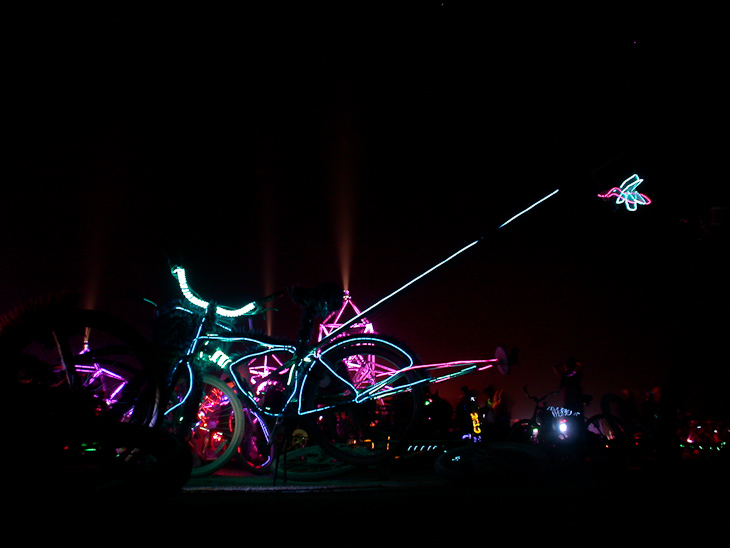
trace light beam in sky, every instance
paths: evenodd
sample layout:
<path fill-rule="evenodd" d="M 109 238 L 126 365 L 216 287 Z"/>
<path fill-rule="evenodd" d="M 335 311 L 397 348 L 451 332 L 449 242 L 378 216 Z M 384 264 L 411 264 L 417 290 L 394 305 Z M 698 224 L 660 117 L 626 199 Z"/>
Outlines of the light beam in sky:
<path fill-rule="evenodd" d="M 339 93 L 334 108 L 335 116 L 332 121 L 332 130 L 337 140 L 333 143 L 332 172 L 332 187 L 331 191 L 334 227 L 343 289 L 349 290 L 354 241 L 354 227 L 356 216 L 356 187 L 359 182 L 358 177 L 359 170 L 358 145 L 358 127 L 356 121 L 353 117 L 352 105 L 343 101 L 349 96 L 345 93 Z M 346 80 L 340 83 L 346 90 L 350 83 Z"/>
<path fill-rule="evenodd" d="M 263 275 L 264 294 L 268 295 L 274 292 L 275 265 L 276 261 L 275 240 L 274 226 L 276 222 L 274 199 L 270 185 L 264 184 L 260 186 L 259 196 L 261 216 L 257 224 L 260 231 L 262 275 Z M 271 335 L 273 330 L 273 314 L 265 314 L 266 331 L 268 335 Z"/>
<path fill-rule="evenodd" d="M 334 215 L 335 229 L 343 289 L 348 290 L 350 276 L 353 247 L 354 201 L 352 183 L 347 173 L 340 173 L 338 179 L 335 191 L 334 202 Z"/>

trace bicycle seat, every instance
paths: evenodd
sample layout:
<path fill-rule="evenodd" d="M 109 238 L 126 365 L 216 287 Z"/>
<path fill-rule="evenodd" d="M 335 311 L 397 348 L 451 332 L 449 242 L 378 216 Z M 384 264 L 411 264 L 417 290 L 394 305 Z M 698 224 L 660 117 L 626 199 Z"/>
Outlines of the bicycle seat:
<path fill-rule="evenodd" d="M 342 303 L 344 293 L 340 286 L 333 282 L 329 282 L 317 285 L 313 288 L 308 288 L 296 287 L 291 290 L 291 296 L 294 301 L 304 307 L 312 313 L 324 316 L 340 307 Z"/>

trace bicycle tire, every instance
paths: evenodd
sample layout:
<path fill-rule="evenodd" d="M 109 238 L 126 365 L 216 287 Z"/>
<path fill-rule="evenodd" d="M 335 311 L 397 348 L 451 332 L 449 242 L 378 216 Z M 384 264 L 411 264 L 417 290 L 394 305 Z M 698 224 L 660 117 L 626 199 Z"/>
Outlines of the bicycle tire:
<path fill-rule="evenodd" d="M 549 462 L 548 456 L 541 448 L 523 443 L 501 442 L 490 442 L 486 443 L 473 443 L 448 450 L 437 457 L 434 462 L 434 469 L 437 474 L 443 477 L 454 480 L 492 480 L 496 479 L 507 480 L 522 478 L 528 478 L 547 469 Z"/>
<path fill-rule="evenodd" d="M 618 417 L 608 414 L 601 413 L 588 418 L 585 424 L 584 443 L 589 455 L 592 459 L 619 461 L 627 460 L 630 456 L 632 448 L 627 430 L 622 421 Z"/>
<path fill-rule="evenodd" d="M 274 455 L 274 446 L 271 433 L 268 429 L 262 417 L 252 409 L 243 408 L 246 423 L 241 443 L 234 455 L 236 462 L 250 472 L 256 475 L 264 475 L 270 473 Z"/>
<path fill-rule="evenodd" d="M 189 450 L 176 436 L 158 429 L 130 423 L 116 423 L 105 427 L 101 436 L 88 438 L 88 440 L 98 439 L 109 456 L 101 465 L 94 491 L 110 495 L 127 493 L 137 496 L 141 494 L 156 496 L 172 494 L 182 488 L 189 480 L 192 468 L 192 460 Z"/>
<path fill-rule="evenodd" d="M 188 428 L 185 438 L 192 452 L 193 462 L 191 477 L 200 477 L 212 474 L 228 464 L 233 458 L 243 439 L 245 420 L 242 404 L 233 388 L 219 378 L 206 373 L 202 379 L 202 393 L 198 405 L 197 421 Z"/>
<path fill-rule="evenodd" d="M 276 464 L 276 473 L 278 477 L 288 480 L 304 482 L 319 481 L 340 477 L 354 471 L 358 467 L 338 460 L 320 446 L 314 445 L 286 452 L 278 457 Z"/>
<path fill-rule="evenodd" d="M 64 305 L 30 308 L 2 326 L 2 340 L 0 344 L 0 356 L 16 377 L 16 381 L 28 388 L 51 388 L 56 391 L 72 394 L 79 405 L 87 405 L 89 411 L 115 421 L 151 425 L 156 421 L 160 399 L 160 366 L 148 342 L 138 331 L 119 318 L 101 311 L 89 310 Z"/>
<path fill-rule="evenodd" d="M 408 391 L 371 400 L 356 402 L 352 386 L 359 390 L 366 388 L 384 376 L 399 371 L 409 365 L 419 363 L 418 359 L 400 343 L 387 338 L 355 335 L 338 340 L 332 348 L 325 349 L 305 381 L 304 391 L 307 411 L 317 410 L 306 415 L 307 430 L 323 449 L 340 461 L 354 465 L 365 466 L 383 463 L 401 453 L 416 428 L 425 400 L 425 383 L 415 385 Z M 418 370 L 410 370 L 395 380 L 393 386 L 423 381 L 428 377 Z M 371 367 L 374 376 L 363 375 L 362 367 Z M 356 383 L 354 377 L 361 379 Z"/>
<path fill-rule="evenodd" d="M 536 444 L 538 441 L 539 426 L 536 422 L 530 419 L 523 419 L 513 424 L 510 428 L 507 439 L 508 442 L 530 444 Z"/>

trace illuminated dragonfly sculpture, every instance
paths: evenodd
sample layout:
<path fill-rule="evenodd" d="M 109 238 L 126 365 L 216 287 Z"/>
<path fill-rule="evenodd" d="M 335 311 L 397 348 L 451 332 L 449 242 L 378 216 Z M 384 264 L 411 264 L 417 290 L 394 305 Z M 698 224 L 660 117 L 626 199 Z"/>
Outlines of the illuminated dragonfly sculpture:
<path fill-rule="evenodd" d="M 628 178 L 618 187 L 614 187 L 604 194 L 598 194 L 598 197 L 605 199 L 616 197 L 616 205 L 624 204 L 629 211 L 636 211 L 638 205 L 647 205 L 652 202 L 646 195 L 641 193 L 636 190 L 643 180 L 635 174 Z"/>

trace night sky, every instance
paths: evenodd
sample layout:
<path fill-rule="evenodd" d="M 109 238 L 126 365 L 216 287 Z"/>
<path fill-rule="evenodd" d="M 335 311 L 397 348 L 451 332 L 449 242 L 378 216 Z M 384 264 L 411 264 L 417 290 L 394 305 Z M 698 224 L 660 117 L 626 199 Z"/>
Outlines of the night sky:
<path fill-rule="evenodd" d="M 3 104 L 3 234 L 0 240 L 0 308 L 5 310 L 29 298 L 68 287 L 82 290 L 87 305 L 114 311 L 147 330 L 149 314 L 135 294 L 160 302 L 176 296 L 166 257 L 176 253 L 185 259 L 192 285 L 204 296 L 235 306 L 280 288 L 335 280 L 347 286 L 363 309 L 479 237 L 482 242 L 399 295 L 370 317 L 377 330 L 405 340 L 426 362 L 491 357 L 497 345 L 520 348 L 521 361 L 509 378 L 490 372 L 463 381 L 477 390 L 496 382 L 515 401 L 514 416 L 528 412 L 520 387 L 529 383 L 537 393 L 558 387 L 550 366 L 573 356 L 585 363 L 584 389 L 595 396 L 627 388 L 642 390 L 663 381 L 667 367 L 695 347 L 676 336 L 716 302 L 707 234 L 713 207 L 728 205 L 723 155 L 727 153 L 727 59 L 721 43 L 708 29 L 714 15 L 612 9 L 578 12 L 476 7 L 467 2 L 421 2 L 416 10 L 396 10 L 372 3 L 346 13 L 282 12 L 125 14 L 45 14 L 19 22 L 3 58 L 4 87 L 12 97 Z M 635 173 L 645 179 L 640 188 L 653 202 L 632 213 L 596 197 Z M 275 334 L 292 337 L 296 313 L 283 303 L 272 324 Z M 559 187 L 559 194 L 500 230 L 500 223 Z M 456 384 L 441 390 L 452 399 L 459 392 Z"/>

